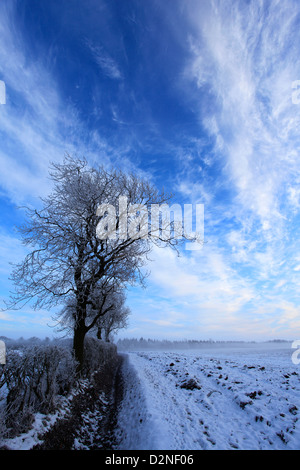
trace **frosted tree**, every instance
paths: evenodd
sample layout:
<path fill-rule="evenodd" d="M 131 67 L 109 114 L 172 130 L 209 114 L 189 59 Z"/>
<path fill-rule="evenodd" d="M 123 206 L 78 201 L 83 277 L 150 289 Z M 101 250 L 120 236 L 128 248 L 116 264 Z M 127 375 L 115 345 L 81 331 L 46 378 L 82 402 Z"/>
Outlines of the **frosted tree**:
<path fill-rule="evenodd" d="M 103 279 L 96 285 L 87 302 L 85 327 L 86 333 L 90 332 L 95 333 L 98 338 L 108 341 L 111 333 L 127 326 L 127 319 L 130 313 L 130 309 L 125 305 L 126 297 L 123 290 L 114 282 L 107 282 L 107 279 Z M 72 298 L 68 298 L 63 308 L 56 316 L 58 320 L 62 325 L 62 330 L 76 330 L 77 317 L 76 300 L 75 296 Z"/>
<path fill-rule="evenodd" d="M 126 211 L 131 214 L 130 219 L 133 223 L 136 217 L 132 212 L 132 205 L 144 205 L 148 207 L 152 204 L 160 205 L 169 202 L 171 196 L 159 191 L 147 181 L 134 175 L 115 170 L 107 170 L 103 167 L 91 167 L 85 159 L 81 160 L 66 156 L 62 164 L 51 164 L 50 175 L 54 188 L 48 197 L 41 199 L 42 209 L 27 208 L 26 221 L 19 229 L 24 244 L 29 248 L 29 252 L 22 262 L 14 266 L 11 277 L 15 285 L 15 290 L 8 305 L 9 308 L 18 308 L 31 301 L 34 308 L 49 308 L 72 299 L 76 312 L 76 321 L 74 325 L 73 345 L 76 359 L 83 364 L 84 340 L 87 330 L 88 311 L 97 286 L 112 285 L 124 286 L 128 284 L 143 283 L 145 276 L 143 268 L 151 247 L 152 242 L 174 247 L 181 241 L 171 235 L 165 238 L 149 230 L 148 237 L 139 236 L 138 229 L 126 237 L 121 226 L 121 209 L 117 209 L 114 229 L 117 236 L 109 238 L 109 229 L 106 237 L 99 237 L 99 223 L 104 230 L 106 213 L 99 211 L 99 207 L 118 207 L 120 195 L 126 203 Z"/>
<path fill-rule="evenodd" d="M 114 292 L 112 296 L 112 303 L 113 307 L 107 311 L 104 315 L 100 315 L 96 321 L 97 337 L 106 341 L 110 341 L 111 335 L 122 328 L 126 328 L 128 324 L 128 317 L 130 314 L 130 310 L 125 304 L 126 299 L 123 290 L 118 292 Z"/>

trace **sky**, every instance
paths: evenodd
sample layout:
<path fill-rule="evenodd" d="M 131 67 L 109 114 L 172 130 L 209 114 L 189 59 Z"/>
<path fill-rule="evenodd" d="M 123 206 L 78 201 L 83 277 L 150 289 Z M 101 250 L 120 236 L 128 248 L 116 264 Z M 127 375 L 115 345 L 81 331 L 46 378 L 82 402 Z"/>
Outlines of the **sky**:
<path fill-rule="evenodd" d="M 24 222 L 24 205 L 39 206 L 41 197 L 50 193 L 49 163 L 63 161 L 65 154 L 87 158 L 91 165 L 98 163 L 131 171 L 172 192 L 176 204 L 204 204 L 204 243 L 201 250 L 189 251 L 182 248 L 179 256 L 170 249 L 153 248 L 146 288 L 137 286 L 128 290 L 127 303 L 131 310 L 128 328 L 120 333 L 119 337 L 164 339 L 263 340 L 300 338 L 299 282 L 300 268 L 299 234 L 300 230 L 300 89 L 298 94 L 300 75 L 300 5 L 298 0 L 153 0 L 149 1 L 127 0 L 0 0 L 0 80 L 5 86 L 5 101 L 0 108 L 0 298 L 5 301 L 13 287 L 10 280 L 11 264 L 23 259 L 25 251 L 15 228 Z M 36 311 L 28 305 L 21 310 L 0 310 L 0 335 L 11 337 L 52 337 L 57 335 L 52 311 Z"/>

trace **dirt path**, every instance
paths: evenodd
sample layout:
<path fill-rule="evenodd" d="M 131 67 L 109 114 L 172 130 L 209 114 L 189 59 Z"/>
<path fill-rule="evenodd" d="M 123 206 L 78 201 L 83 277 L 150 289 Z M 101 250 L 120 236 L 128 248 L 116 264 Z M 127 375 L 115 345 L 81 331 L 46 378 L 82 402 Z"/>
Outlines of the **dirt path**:
<path fill-rule="evenodd" d="M 78 449 L 95 450 L 99 450 L 112 449 L 114 445 L 114 429 L 117 419 L 118 404 L 122 398 L 121 367 L 123 360 L 123 355 L 117 355 L 114 359 L 101 368 L 94 376 L 90 384 L 72 399 L 70 411 L 64 418 L 59 419 L 47 433 L 40 438 L 43 442 L 33 447 L 32 450 L 74 450 Z"/>

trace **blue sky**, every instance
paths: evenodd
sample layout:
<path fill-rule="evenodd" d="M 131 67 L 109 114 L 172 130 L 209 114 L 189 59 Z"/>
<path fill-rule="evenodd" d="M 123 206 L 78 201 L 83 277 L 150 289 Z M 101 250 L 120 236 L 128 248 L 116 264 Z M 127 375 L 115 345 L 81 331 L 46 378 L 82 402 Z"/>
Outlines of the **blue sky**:
<path fill-rule="evenodd" d="M 25 253 L 13 227 L 22 223 L 23 213 L 17 206 L 28 204 L 39 205 L 39 198 L 52 190 L 48 174 L 49 162 L 63 160 L 65 153 L 85 157 L 93 164 L 97 162 L 135 172 L 175 194 L 174 202 L 205 205 L 205 243 L 201 251 L 182 251 L 179 258 L 171 250 L 153 250 L 147 289 L 130 289 L 127 302 L 132 312 L 128 329 L 120 335 L 128 337 L 261 340 L 278 338 L 295 339 L 300 338 L 299 293 L 300 255 L 299 239 L 300 219 L 300 105 L 292 101 L 292 83 L 300 78 L 300 6 L 298 1 L 234 0 L 154 0 L 150 2 L 133 0 L 90 0 L 80 1 L 2 0 L 0 4 L 0 79 L 6 84 L 6 104 L 0 105 L 0 277 L 0 295 L 4 300 L 12 286 L 8 278 L 11 269 L 9 262 L 18 262 Z M 23 310 L 0 312 L 0 333 L 10 337 L 53 336 L 51 312 L 33 310 L 28 306 Z"/>

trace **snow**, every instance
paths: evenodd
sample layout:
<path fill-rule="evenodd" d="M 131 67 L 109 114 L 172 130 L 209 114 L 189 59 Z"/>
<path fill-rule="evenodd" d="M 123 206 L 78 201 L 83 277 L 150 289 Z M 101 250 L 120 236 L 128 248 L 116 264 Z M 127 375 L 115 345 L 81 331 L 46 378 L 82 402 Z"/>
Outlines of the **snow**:
<path fill-rule="evenodd" d="M 31 429 L 28 431 L 20 434 L 13 438 L 0 439 L 0 445 L 10 450 L 31 450 L 36 445 L 42 443 L 41 437 L 45 433 L 54 425 L 57 420 L 63 418 L 70 410 L 70 405 L 73 398 L 79 393 L 80 389 L 87 387 L 89 381 L 82 379 L 67 397 L 60 397 L 57 409 L 55 412 L 46 414 L 39 413 L 35 413 L 33 423 Z"/>
<path fill-rule="evenodd" d="M 93 411 L 89 410 L 82 414 L 82 419 L 83 423 L 77 431 L 77 436 L 75 437 L 72 449 L 75 450 L 89 450 L 96 447 L 97 448 L 99 433 L 99 426 L 100 428 L 102 423 L 103 417 L 103 411 L 109 406 L 109 401 L 103 391 L 99 395 L 99 402 L 101 402 L 102 410 L 97 409 L 97 406 Z"/>
<path fill-rule="evenodd" d="M 300 422 L 298 418 L 300 411 L 300 365 L 292 362 L 293 349 L 289 343 L 232 347 L 203 347 L 197 350 L 163 351 L 134 351 L 123 353 L 122 377 L 123 397 L 119 405 L 119 412 L 112 446 L 114 450 L 233 450 L 300 450 Z M 51 415 L 36 414 L 34 424 L 30 431 L 13 439 L 4 440 L 1 444 L 13 450 L 29 450 L 40 441 L 42 435 L 56 420 L 67 413 L 73 396 L 89 385 L 83 380 L 79 387 L 68 396 L 63 398 L 58 411 Z M 99 431 L 103 417 L 96 406 L 94 412 L 88 410 L 83 415 L 83 423 L 74 441 L 73 449 L 87 449 L 97 446 Z M 103 393 L 99 398 L 103 404 L 109 406 Z"/>
<path fill-rule="evenodd" d="M 66 412 L 66 410 L 62 411 L 60 410 L 52 414 L 47 414 L 35 413 L 34 420 L 32 428 L 28 432 L 20 434 L 14 438 L 2 440 L 0 444 L 10 450 L 30 450 L 36 445 L 42 442 L 39 437 L 48 430 L 54 424 L 57 419 L 62 417 Z"/>
<path fill-rule="evenodd" d="M 130 352 L 126 354 L 123 367 L 124 397 L 120 411 L 116 436 L 119 450 L 217 450 L 237 449 L 246 450 L 285 450 L 300 449 L 300 423 L 297 418 L 300 411 L 300 366 L 292 363 L 292 351 L 288 343 L 281 345 L 252 346 L 248 348 L 209 348 L 196 351 L 182 351 L 178 352 L 158 351 Z"/>

